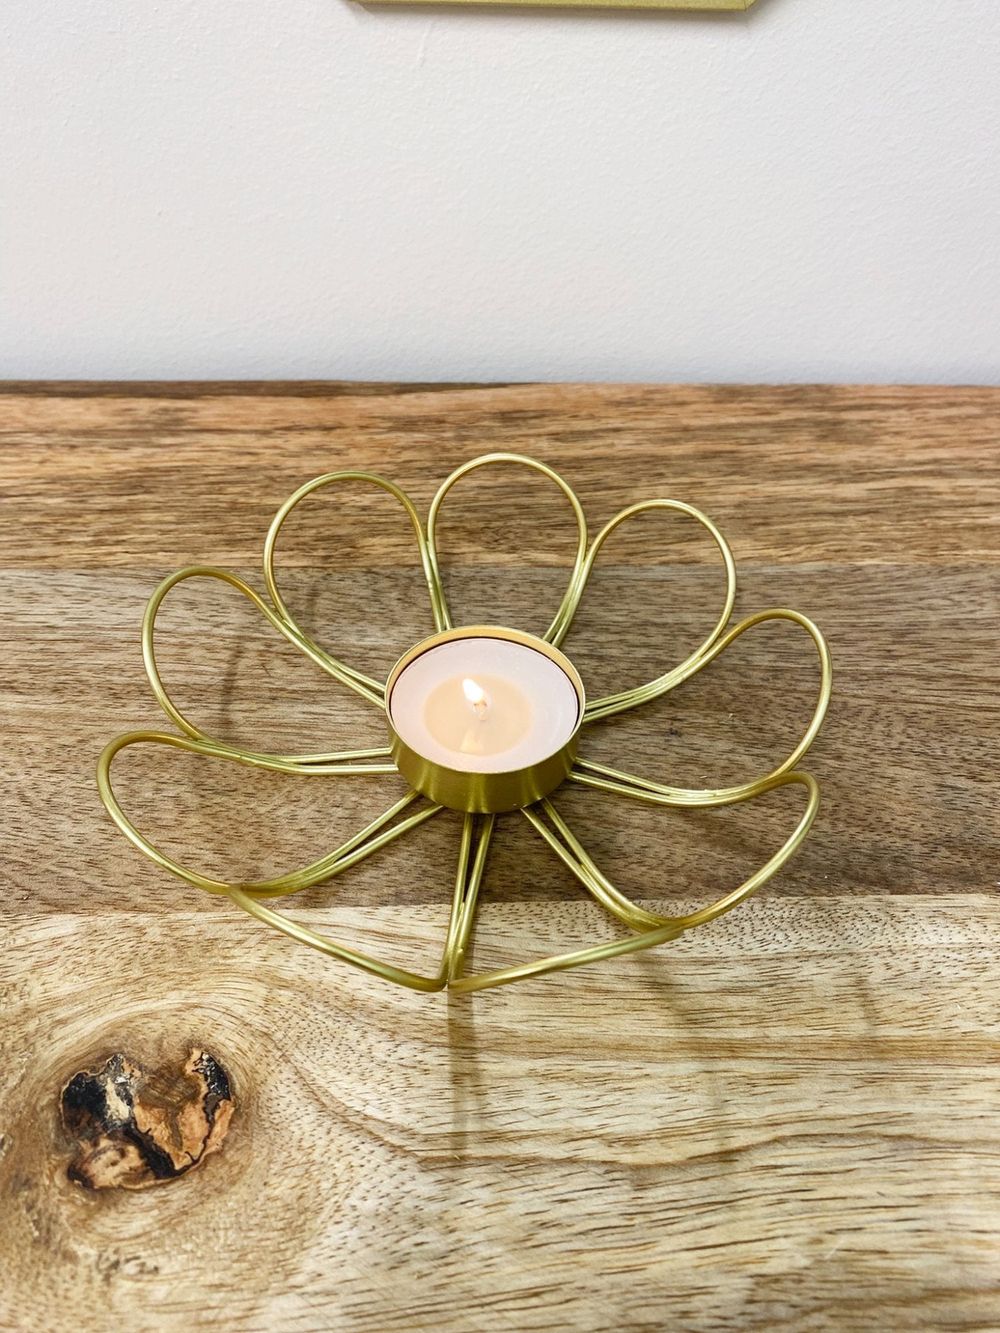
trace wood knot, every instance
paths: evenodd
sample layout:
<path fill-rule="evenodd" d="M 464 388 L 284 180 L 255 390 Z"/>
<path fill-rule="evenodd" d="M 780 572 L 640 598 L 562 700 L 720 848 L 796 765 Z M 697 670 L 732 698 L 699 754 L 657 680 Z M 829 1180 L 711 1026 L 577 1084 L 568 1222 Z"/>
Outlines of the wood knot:
<path fill-rule="evenodd" d="M 66 1130 L 77 1141 L 75 1156 L 67 1171 L 70 1179 L 91 1189 L 110 1188 L 140 1189 L 184 1175 L 222 1146 L 235 1108 L 229 1078 L 223 1066 L 206 1051 L 193 1048 L 183 1066 L 167 1065 L 146 1071 L 122 1053 L 112 1054 L 100 1069 L 76 1072 L 61 1093 L 61 1115 Z"/>

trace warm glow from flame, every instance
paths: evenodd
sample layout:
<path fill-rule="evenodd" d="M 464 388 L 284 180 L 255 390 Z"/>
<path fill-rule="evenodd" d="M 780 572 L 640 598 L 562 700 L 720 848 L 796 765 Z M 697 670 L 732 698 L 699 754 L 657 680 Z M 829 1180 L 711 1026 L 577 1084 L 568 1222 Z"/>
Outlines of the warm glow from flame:
<path fill-rule="evenodd" d="M 484 705 L 486 701 L 486 692 L 475 681 L 470 678 L 464 678 L 462 682 L 462 687 L 466 700 L 474 707 L 478 707 Z"/>

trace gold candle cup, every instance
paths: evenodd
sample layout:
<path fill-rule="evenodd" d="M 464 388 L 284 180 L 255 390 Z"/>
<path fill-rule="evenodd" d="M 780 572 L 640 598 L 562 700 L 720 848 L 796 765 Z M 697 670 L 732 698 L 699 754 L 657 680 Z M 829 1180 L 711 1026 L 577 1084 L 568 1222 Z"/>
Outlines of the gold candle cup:
<path fill-rule="evenodd" d="M 551 793 L 567 777 L 575 759 L 585 704 L 584 686 L 578 672 L 560 650 L 535 636 L 503 627 L 475 625 L 443 631 L 415 645 L 397 661 L 386 682 L 386 716 L 393 759 L 399 771 L 412 787 L 436 804 L 468 813 L 499 813 L 529 806 Z M 563 672 L 577 698 L 577 713 L 574 728 L 555 751 L 530 764 L 501 771 L 471 771 L 449 765 L 420 753 L 403 739 L 393 721 L 393 691 L 401 675 L 419 657 L 440 645 L 466 639 L 490 639 L 521 645 L 547 658 Z"/>

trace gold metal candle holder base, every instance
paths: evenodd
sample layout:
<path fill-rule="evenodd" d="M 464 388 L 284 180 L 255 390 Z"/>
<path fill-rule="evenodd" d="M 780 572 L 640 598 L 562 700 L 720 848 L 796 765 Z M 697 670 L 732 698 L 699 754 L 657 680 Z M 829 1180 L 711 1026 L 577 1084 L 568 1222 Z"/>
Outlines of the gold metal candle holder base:
<path fill-rule="evenodd" d="M 435 803 L 454 810 L 480 814 L 509 812 L 535 803 L 552 793 L 570 774 L 577 751 L 578 739 L 585 708 L 584 686 L 579 674 L 562 652 L 545 641 L 518 631 L 496 626 L 468 626 L 439 633 L 412 648 L 397 663 L 390 674 L 385 686 L 386 708 L 392 758 L 400 773 L 415 790 Z M 513 770 L 496 772 L 474 772 L 462 771 L 433 762 L 408 746 L 393 726 L 391 706 L 393 688 L 401 673 L 422 654 L 442 644 L 466 638 L 487 638 L 517 643 L 543 654 L 558 665 L 570 680 L 577 695 L 579 714 L 575 729 L 562 747 L 539 762 Z"/>
<path fill-rule="evenodd" d="M 98 761 L 98 788 L 106 809 L 127 838 L 156 864 L 208 893 L 225 895 L 249 913 L 292 938 L 389 981 L 420 991 L 485 989 L 658 945 L 729 911 L 768 881 L 801 846 L 817 813 L 820 795 L 814 777 L 795 768 L 816 738 L 830 700 L 832 673 L 828 648 L 816 625 L 803 615 L 783 608 L 761 611 L 727 629 L 735 600 L 736 569 L 728 544 L 713 523 L 696 508 L 674 499 L 654 499 L 634 504 L 611 519 L 590 543 L 580 501 L 564 480 L 545 464 L 515 454 L 495 453 L 465 463 L 445 480 L 431 504 L 426 527 L 408 496 L 389 480 L 366 472 L 344 471 L 317 477 L 296 491 L 277 512 L 264 544 L 264 575 L 269 601 L 232 573 L 210 566 L 190 566 L 166 578 L 152 595 L 142 622 L 142 651 L 147 674 L 162 709 L 182 734 L 137 730 L 108 743 Z M 275 543 L 289 513 L 317 489 L 358 480 L 388 491 L 401 505 L 412 526 L 440 642 L 455 633 L 441 583 L 436 531 L 442 502 L 455 483 L 477 468 L 514 463 L 542 474 L 558 487 L 574 511 L 578 532 L 577 551 L 567 590 L 542 641 L 521 636 L 555 655 L 566 636 L 596 560 L 607 539 L 624 521 L 649 510 L 669 510 L 696 520 L 714 540 L 726 570 L 726 594 L 721 615 L 706 640 L 680 664 L 646 684 L 586 703 L 580 719 L 583 727 L 660 697 L 708 665 L 745 632 L 764 622 L 787 620 L 806 630 L 816 648 L 820 669 L 818 698 L 806 732 L 786 759 L 770 772 L 750 782 L 714 789 L 681 789 L 576 757 L 576 732 L 552 769 L 539 764 L 512 781 L 475 785 L 467 775 L 440 768 L 433 772 L 392 733 L 390 747 L 297 755 L 279 755 L 243 749 L 210 737 L 180 712 L 165 689 L 155 660 L 155 616 L 170 589 L 190 577 L 220 580 L 243 594 L 275 629 L 329 675 L 383 711 L 398 672 L 426 642 L 403 657 L 385 685 L 332 657 L 295 622 L 278 589 L 274 571 Z M 343 845 L 313 863 L 268 880 L 235 883 L 212 879 L 184 866 L 155 847 L 128 819 L 113 790 L 110 767 L 119 751 L 136 744 L 152 744 L 273 771 L 318 776 L 404 775 L 412 789 Z M 747 801 L 781 786 L 798 785 L 806 789 L 806 808 L 780 848 L 744 882 L 701 910 L 671 918 L 652 913 L 630 900 L 603 874 L 547 797 L 561 780 L 657 805 L 682 808 L 723 806 Z M 448 804 L 464 811 L 448 928 L 439 968 L 430 976 L 407 971 L 324 937 L 267 906 L 264 899 L 289 895 L 335 876 L 436 815 Z M 594 899 L 634 933 L 625 938 L 476 975 L 465 975 L 465 965 L 484 870 L 498 813 L 501 809 L 517 809 Z M 584 686 L 570 667 L 582 703 Z M 489 631 L 518 638 L 516 630 Z"/>

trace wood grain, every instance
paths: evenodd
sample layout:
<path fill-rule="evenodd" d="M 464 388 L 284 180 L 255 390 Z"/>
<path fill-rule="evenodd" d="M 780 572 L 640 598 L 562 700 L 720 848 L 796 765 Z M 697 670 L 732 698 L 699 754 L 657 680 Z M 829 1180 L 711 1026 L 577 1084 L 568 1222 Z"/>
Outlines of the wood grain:
<path fill-rule="evenodd" d="M 12 385 L 0 393 L 3 775 L 0 1075 L 0 1327 L 11 1330 L 138 1329 L 991 1329 L 1000 1327 L 997 706 L 999 394 L 975 388 L 211 385 Z M 823 785 L 821 818 L 801 855 L 746 908 L 658 952 L 473 997 L 413 996 L 336 966 L 154 870 L 115 833 L 95 797 L 93 763 L 114 731 L 162 723 L 141 670 L 137 630 L 144 600 L 163 573 L 188 562 L 225 563 L 260 586 L 259 549 L 272 511 L 301 480 L 335 467 L 362 466 L 398 479 L 423 508 L 450 467 L 495 447 L 528 452 L 554 465 L 580 493 L 593 529 L 628 502 L 665 493 L 704 507 L 730 537 L 742 577 L 737 613 L 791 604 L 819 621 L 835 655 L 834 708 L 808 763 Z M 400 784 L 236 773 L 180 755 L 125 755 L 120 774 L 126 808 L 173 852 L 211 873 L 268 874 L 324 852 L 389 803 Z M 382 742 L 379 718 L 309 667 L 225 591 L 185 586 L 164 610 L 163 671 L 179 702 L 212 731 L 278 749 Z M 789 749 L 816 688 L 809 647 L 778 626 L 740 643 L 666 700 L 589 730 L 588 755 L 682 784 L 741 780 Z M 380 673 L 430 625 L 404 524 L 390 503 L 348 491 L 296 517 L 278 559 L 290 603 L 323 642 L 362 669 Z M 227 1069 L 235 1110 L 225 1142 L 195 1170 L 140 1190 L 88 1190 L 69 1178 L 75 1145 L 59 1114 L 62 1088 L 118 1053 L 142 1068 L 169 1071 L 204 1049 Z M 678 659 L 712 623 L 722 576 L 694 531 L 654 516 L 610 541 L 566 646 L 593 694 L 635 683 Z M 645 902 L 694 907 L 749 872 L 784 836 L 799 807 L 790 791 L 727 812 L 661 812 L 572 789 L 556 800 L 601 865 Z M 449 500 L 442 531 L 455 610 L 541 629 L 558 601 L 573 538 L 543 483 L 501 469 Z M 289 914 L 411 966 L 439 951 L 457 845 L 457 818 L 444 814 L 342 878 L 288 902 Z M 478 969 L 615 935 L 523 820 L 511 816 L 499 831 L 474 951 Z"/>

